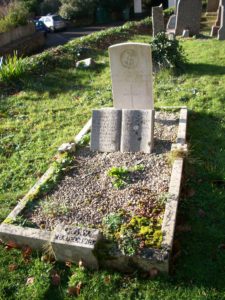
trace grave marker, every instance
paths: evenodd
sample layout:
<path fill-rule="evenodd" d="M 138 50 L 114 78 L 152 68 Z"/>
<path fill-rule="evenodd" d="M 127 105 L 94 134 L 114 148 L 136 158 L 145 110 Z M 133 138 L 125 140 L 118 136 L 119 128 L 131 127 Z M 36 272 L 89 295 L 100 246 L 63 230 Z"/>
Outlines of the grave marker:
<path fill-rule="evenodd" d="M 91 150 L 95 151 L 106 152 L 112 152 L 119 151 L 120 149 L 121 122 L 122 113 L 121 110 L 106 108 L 108 109 L 93 110 L 92 114 L 92 118 L 91 141 Z"/>
<path fill-rule="evenodd" d="M 163 8 L 161 4 L 160 6 L 152 7 L 152 12 L 153 28 L 153 36 L 155 36 L 159 33 L 164 31 L 164 23 Z"/>
<path fill-rule="evenodd" d="M 122 43 L 109 47 L 112 85 L 113 101 L 114 107 L 117 109 L 153 109 L 154 106 L 153 101 L 152 72 L 152 63 L 151 46 L 143 43 Z"/>
<path fill-rule="evenodd" d="M 189 30 L 190 34 L 190 35 L 194 35 L 199 34 L 200 28 L 200 22 L 202 9 L 202 5 L 201 0 L 180 0 L 178 1 L 177 12 L 176 24 L 175 33 L 177 35 L 182 35 L 183 31 L 185 29 Z"/>
<path fill-rule="evenodd" d="M 138 152 L 140 151 L 146 153 L 151 153 L 153 146 L 153 138 L 154 116 L 154 110 L 130 110 L 124 109 L 122 112 L 122 121 L 121 144 L 121 152 Z"/>

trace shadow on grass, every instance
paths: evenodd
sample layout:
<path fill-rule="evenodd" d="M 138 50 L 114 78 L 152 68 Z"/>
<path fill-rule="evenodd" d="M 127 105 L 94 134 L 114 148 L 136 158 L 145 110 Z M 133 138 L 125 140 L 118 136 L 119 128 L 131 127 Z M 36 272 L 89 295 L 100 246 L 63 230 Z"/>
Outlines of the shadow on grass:
<path fill-rule="evenodd" d="M 186 284 L 201 286 L 208 288 L 215 288 L 221 291 L 225 291 L 225 284 L 224 280 L 225 276 L 225 237 L 224 233 L 225 223 L 225 203 L 224 188 L 214 185 L 214 181 L 225 177 L 225 158 L 224 154 L 225 148 L 225 130 L 222 125 L 222 115 L 221 117 L 210 114 L 192 112 L 189 119 L 189 131 L 190 135 L 191 155 L 189 160 L 186 165 L 186 184 L 184 190 L 183 196 L 180 202 L 178 224 L 177 223 L 176 237 L 179 242 L 178 250 L 175 248 L 175 255 L 180 254 L 177 262 L 174 266 L 175 274 L 174 278 Z M 192 227 L 189 232 L 187 225 Z"/>
<path fill-rule="evenodd" d="M 197 63 L 186 63 L 184 67 L 185 73 L 189 74 L 200 75 L 214 75 L 212 76 L 219 75 L 225 75 L 225 70 L 224 66 L 213 65 L 209 64 Z"/>

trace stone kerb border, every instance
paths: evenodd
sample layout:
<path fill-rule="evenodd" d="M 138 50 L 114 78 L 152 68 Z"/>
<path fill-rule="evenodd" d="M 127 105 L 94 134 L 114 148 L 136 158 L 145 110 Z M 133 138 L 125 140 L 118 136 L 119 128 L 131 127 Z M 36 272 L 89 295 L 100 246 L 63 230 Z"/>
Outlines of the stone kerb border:
<path fill-rule="evenodd" d="M 41 186 L 49 180 L 54 173 L 54 168 L 50 167 L 22 199 L 3 222 L 0 226 L 0 237 L 4 242 L 13 241 L 20 246 L 27 245 L 34 249 L 41 250 L 45 244 L 49 244 L 52 248 L 57 260 L 71 261 L 78 262 L 82 260 L 85 266 L 95 269 L 99 268 L 99 263 L 98 259 L 94 254 L 96 245 L 101 236 L 98 230 L 87 228 L 82 229 L 77 227 L 72 229 L 70 228 L 57 228 L 51 232 L 43 230 L 24 227 L 12 224 L 15 219 L 24 209 L 30 200 L 30 196 L 38 192 Z M 113 267 L 118 265 L 122 271 L 124 266 L 120 265 L 121 258 L 125 260 L 124 270 L 129 265 L 131 260 L 137 267 L 144 270 L 148 270 L 153 267 L 157 268 L 164 272 L 169 272 L 169 257 L 171 253 L 176 222 L 176 218 L 178 206 L 181 184 L 184 158 L 176 158 L 173 164 L 169 190 L 169 194 L 167 202 L 162 226 L 163 236 L 162 250 L 158 249 L 149 249 L 150 254 L 145 257 L 121 257 L 119 254 L 114 265 L 106 261 L 105 264 Z M 180 109 L 180 117 L 176 144 L 173 144 L 172 149 L 179 149 L 180 151 L 187 148 L 186 142 L 187 116 L 188 111 L 186 107 L 163 107 L 163 109 Z M 76 144 L 91 130 L 91 118 L 79 133 L 74 139 Z M 60 236 L 62 230 L 75 230 L 77 235 L 79 230 L 79 238 L 71 233 L 67 239 L 63 240 Z M 60 161 L 60 157 L 57 159 Z"/>

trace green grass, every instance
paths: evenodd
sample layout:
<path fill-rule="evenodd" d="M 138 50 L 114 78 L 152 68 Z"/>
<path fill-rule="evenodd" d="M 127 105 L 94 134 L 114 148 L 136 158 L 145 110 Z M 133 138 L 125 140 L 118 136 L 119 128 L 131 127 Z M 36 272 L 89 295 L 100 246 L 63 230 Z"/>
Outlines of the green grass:
<path fill-rule="evenodd" d="M 83 278 L 83 285 L 79 299 L 178 299 L 211 299 L 225 299 L 225 233 L 225 205 L 224 186 L 217 183 L 225 179 L 225 124 L 224 120 L 225 82 L 225 43 L 210 39 L 198 40 L 192 39 L 181 42 L 189 61 L 185 66 L 183 74 L 176 76 L 167 71 L 157 74 L 154 80 L 154 94 L 156 107 L 163 105 L 187 105 L 190 110 L 188 130 L 188 141 L 190 145 L 190 155 L 185 167 L 185 180 L 180 203 L 174 250 L 174 256 L 170 277 L 160 276 L 153 279 L 140 277 L 136 274 L 128 276 L 106 271 L 92 272 L 85 271 Z M 92 70 L 77 70 L 73 67 L 59 67 L 42 75 L 33 75 L 22 80 L 19 91 L 15 94 L 8 96 L 2 94 L 0 101 L 0 222 L 4 219 L 17 202 L 28 190 L 48 167 L 58 147 L 62 142 L 70 141 L 90 117 L 92 108 L 112 105 L 111 87 L 108 56 L 107 51 L 98 51 L 96 55 L 97 67 Z M 28 261 L 18 249 L 6 250 L 4 245 L 0 245 L 0 299 L 71 299 L 67 291 L 71 276 L 78 271 L 74 265 L 70 268 L 58 263 L 52 264 L 43 262 L 37 253 L 33 253 Z M 57 286 L 52 283 L 52 270 L 61 276 L 61 283 Z M 147 42 L 149 38 L 145 36 L 135 36 L 132 40 Z M 25 284 L 30 276 L 35 278 L 33 284 Z M 15 271 L 10 265 L 16 264 Z"/>

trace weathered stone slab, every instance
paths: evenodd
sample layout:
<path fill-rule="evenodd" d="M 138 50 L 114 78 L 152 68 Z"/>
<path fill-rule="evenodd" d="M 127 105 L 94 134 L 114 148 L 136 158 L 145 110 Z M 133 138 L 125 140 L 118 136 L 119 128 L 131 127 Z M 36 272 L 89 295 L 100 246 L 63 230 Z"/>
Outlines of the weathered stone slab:
<path fill-rule="evenodd" d="M 219 4 L 219 0 L 208 0 L 207 7 L 207 12 L 216 12 L 218 8 Z"/>
<path fill-rule="evenodd" d="M 175 33 L 177 35 L 182 35 L 183 31 L 183 30 L 188 29 L 190 33 L 190 35 L 194 35 L 199 34 L 200 28 L 200 22 L 202 9 L 202 5 L 201 0 L 180 0 L 178 1 L 177 12 L 176 24 Z"/>
<path fill-rule="evenodd" d="M 82 263 L 90 268 L 97 269 L 98 267 L 98 262 L 93 252 L 95 248 L 96 242 L 100 239 L 101 235 L 100 236 L 99 230 L 95 229 L 85 228 L 70 226 L 63 226 L 65 227 L 59 225 L 54 231 L 52 236 L 51 243 L 55 257 L 57 261 L 70 261 L 77 262 L 82 261 Z"/>
<path fill-rule="evenodd" d="M 137 14 L 142 13 L 142 0 L 134 0 L 134 13 Z"/>
<path fill-rule="evenodd" d="M 225 0 L 220 0 L 220 8 L 221 12 L 220 27 L 218 31 L 218 40 L 225 40 Z"/>
<path fill-rule="evenodd" d="M 143 43 L 123 43 L 109 47 L 110 60 L 113 96 L 113 101 L 115 109 L 153 109 L 153 98 L 152 75 L 152 61 L 151 46 Z"/>
<path fill-rule="evenodd" d="M 175 30 L 176 22 L 176 15 L 174 14 L 175 15 L 171 15 L 168 21 L 167 25 L 167 29 L 168 31 L 172 31 Z"/>
<path fill-rule="evenodd" d="M 153 148 L 154 118 L 154 110 L 122 110 L 122 122 L 121 145 L 121 152 L 136 152 L 140 151 L 146 153 L 151 153 Z"/>
<path fill-rule="evenodd" d="M 160 6 L 152 7 L 152 13 L 153 29 L 153 36 L 155 36 L 159 33 L 164 31 L 164 23 L 163 8 L 161 4 Z"/>
<path fill-rule="evenodd" d="M 93 110 L 92 114 L 92 118 L 91 141 L 91 150 L 95 151 L 106 152 L 110 152 L 119 151 L 120 149 L 121 126 L 121 122 L 122 114 L 121 110 L 110 108 L 98 110 Z"/>

